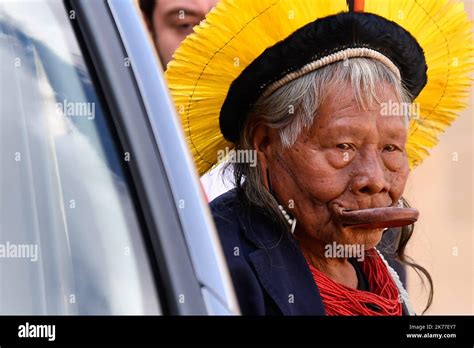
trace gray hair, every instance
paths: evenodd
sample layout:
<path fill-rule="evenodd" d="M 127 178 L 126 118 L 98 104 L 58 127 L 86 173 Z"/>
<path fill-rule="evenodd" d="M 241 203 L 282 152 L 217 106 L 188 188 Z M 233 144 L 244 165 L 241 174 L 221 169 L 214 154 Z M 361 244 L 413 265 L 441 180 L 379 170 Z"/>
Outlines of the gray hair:
<path fill-rule="evenodd" d="M 372 103 L 380 103 L 378 96 L 383 81 L 392 88 L 399 103 L 409 103 L 412 99 L 409 93 L 395 74 L 381 62 L 368 58 L 353 58 L 347 60 L 334 63 L 303 76 L 283 86 L 269 96 L 260 98 L 255 105 L 247 119 L 239 141 L 236 145 L 237 150 L 253 150 L 252 141 L 255 126 L 263 124 L 271 128 L 278 130 L 282 147 L 289 148 L 294 144 L 303 129 L 312 125 L 320 107 L 331 88 L 339 88 L 345 83 L 350 82 L 353 90 L 355 99 L 360 108 L 365 109 Z M 246 163 L 233 163 L 234 178 L 239 194 L 243 194 L 249 203 L 260 208 L 271 217 L 278 220 L 282 225 L 288 227 L 278 208 L 278 203 L 271 193 L 263 186 L 261 174 L 259 165 L 253 167 Z M 408 114 L 405 119 L 408 126 Z"/>

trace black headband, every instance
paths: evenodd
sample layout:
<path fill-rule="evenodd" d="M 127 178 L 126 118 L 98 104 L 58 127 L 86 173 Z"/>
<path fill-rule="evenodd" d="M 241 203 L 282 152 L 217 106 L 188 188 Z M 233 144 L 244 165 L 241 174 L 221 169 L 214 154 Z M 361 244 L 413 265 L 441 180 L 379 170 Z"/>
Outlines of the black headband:
<path fill-rule="evenodd" d="M 385 57 L 397 67 L 400 73 L 402 83 L 414 99 L 421 92 L 427 81 L 427 68 L 423 50 L 412 35 L 396 23 L 374 14 L 349 12 L 325 17 L 310 23 L 301 28 L 282 41 L 267 49 L 245 69 L 231 85 L 221 110 L 219 119 L 221 132 L 228 141 L 235 142 L 239 140 L 246 118 L 257 100 L 264 93 L 266 88 L 293 72 L 298 71 L 310 63 L 346 49 L 355 48 L 364 48 L 378 52 Z"/>

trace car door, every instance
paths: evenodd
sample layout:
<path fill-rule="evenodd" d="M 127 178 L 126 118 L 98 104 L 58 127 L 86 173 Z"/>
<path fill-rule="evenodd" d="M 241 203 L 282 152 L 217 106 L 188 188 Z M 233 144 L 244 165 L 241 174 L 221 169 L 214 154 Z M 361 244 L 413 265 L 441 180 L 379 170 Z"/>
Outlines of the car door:
<path fill-rule="evenodd" d="M 5 314 L 230 314 L 238 311 L 226 267 L 209 213 L 200 192 L 195 173 L 155 58 L 147 42 L 132 1 L 2 1 L 0 7 L 0 140 L 2 170 L 0 176 L 0 313 Z"/>

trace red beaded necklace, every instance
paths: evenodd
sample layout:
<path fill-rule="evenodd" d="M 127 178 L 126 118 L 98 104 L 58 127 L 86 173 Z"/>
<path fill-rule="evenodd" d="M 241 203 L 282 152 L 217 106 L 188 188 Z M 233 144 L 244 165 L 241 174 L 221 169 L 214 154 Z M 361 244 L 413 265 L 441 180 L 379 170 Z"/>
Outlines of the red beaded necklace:
<path fill-rule="evenodd" d="M 324 306 L 327 315 L 343 315 L 350 316 L 354 315 L 369 316 L 400 316 L 402 313 L 402 306 L 399 300 L 399 291 L 390 274 L 385 264 L 378 253 L 374 248 L 366 251 L 365 258 L 362 264 L 362 271 L 367 277 L 370 288 L 370 292 L 350 288 L 334 281 L 311 265 L 309 265 L 311 271 L 314 279 L 319 289 Z"/>

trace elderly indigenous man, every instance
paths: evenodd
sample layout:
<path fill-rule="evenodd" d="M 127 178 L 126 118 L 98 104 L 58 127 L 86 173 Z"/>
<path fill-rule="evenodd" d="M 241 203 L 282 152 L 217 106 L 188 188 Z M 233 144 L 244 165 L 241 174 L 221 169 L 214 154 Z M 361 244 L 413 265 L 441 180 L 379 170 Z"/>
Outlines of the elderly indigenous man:
<path fill-rule="evenodd" d="M 397 254 L 404 261 L 404 249 L 419 213 L 404 201 L 403 194 L 410 169 L 421 163 L 439 135 L 455 118 L 469 87 L 469 74 L 473 67 L 471 25 L 460 2 L 447 0 L 366 1 L 310 0 L 222 0 L 178 50 L 167 71 L 167 78 L 199 171 L 205 173 L 216 164 L 220 153 L 227 148 L 257 153 L 257 166 L 238 160 L 232 163 L 236 188 L 213 200 L 211 207 L 243 314 L 324 315 L 413 315 L 407 294 L 395 272 L 375 247 L 387 228 L 398 230 L 402 242 Z M 356 255 L 349 252 L 351 245 L 364 252 Z M 456 65 L 451 62 L 455 51 Z"/>
<path fill-rule="evenodd" d="M 139 4 L 148 28 L 152 36 L 155 47 L 160 57 L 160 60 L 164 68 L 168 64 L 173 54 L 185 37 L 192 33 L 193 27 L 201 22 L 209 11 L 217 4 L 217 0 L 139 0 Z M 233 186 L 229 179 L 233 176 L 232 170 L 225 170 L 225 176 L 221 176 L 224 164 L 217 166 L 201 177 L 201 182 L 209 200 L 216 197 L 229 190 Z M 390 265 L 394 267 L 404 284 L 406 276 L 405 267 L 393 257 L 394 251 L 399 242 L 399 232 L 390 230 L 384 234 L 382 239 L 378 246 L 384 251 Z M 253 152 L 243 152 L 243 158 L 250 158 L 254 162 L 256 158 Z M 222 151 L 223 154 L 228 154 L 230 151 Z M 232 160 L 231 157 L 226 160 Z"/>

